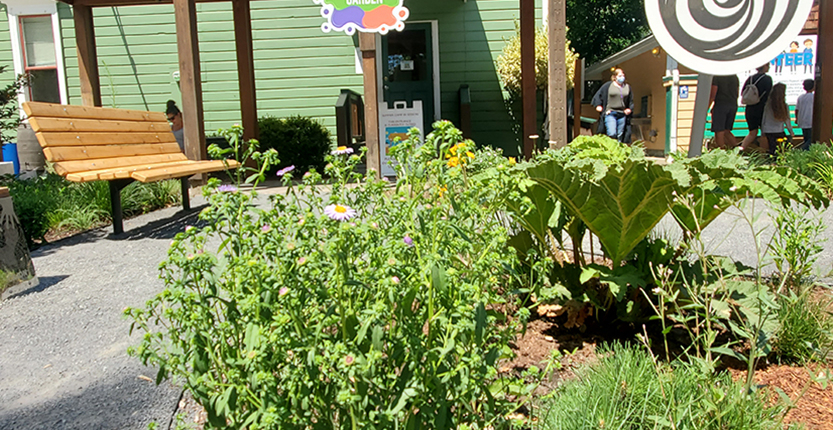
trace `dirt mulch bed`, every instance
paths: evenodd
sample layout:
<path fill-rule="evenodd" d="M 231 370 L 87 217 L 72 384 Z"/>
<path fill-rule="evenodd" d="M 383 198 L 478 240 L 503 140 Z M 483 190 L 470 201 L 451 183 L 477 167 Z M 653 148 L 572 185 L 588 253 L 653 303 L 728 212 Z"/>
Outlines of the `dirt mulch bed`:
<path fill-rule="evenodd" d="M 755 381 L 761 390 L 768 395 L 771 402 L 777 402 L 781 400 L 776 388 L 781 390 L 794 402 L 795 406 L 787 415 L 785 419 L 785 424 L 804 424 L 808 430 L 833 430 L 833 385 L 829 384 L 826 388 L 822 388 L 819 384 L 812 381 L 810 377 L 810 371 L 817 375 L 825 368 L 819 365 L 814 365 L 807 367 L 796 367 L 784 365 L 771 365 L 755 372 Z M 746 378 L 746 371 L 730 370 L 734 379 Z"/>

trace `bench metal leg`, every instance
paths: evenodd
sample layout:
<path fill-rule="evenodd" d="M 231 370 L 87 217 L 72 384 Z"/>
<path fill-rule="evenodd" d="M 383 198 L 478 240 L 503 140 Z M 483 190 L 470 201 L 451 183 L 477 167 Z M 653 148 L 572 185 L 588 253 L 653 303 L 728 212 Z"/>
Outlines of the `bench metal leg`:
<path fill-rule="evenodd" d="M 122 189 L 132 182 L 132 179 L 123 179 L 121 180 L 117 180 L 109 181 L 109 185 L 111 205 L 111 212 L 113 223 L 114 234 L 117 235 L 124 233 L 121 199 L 120 193 Z"/>
<path fill-rule="evenodd" d="M 191 209 L 190 203 L 189 188 L 190 190 L 189 178 L 185 177 L 184 178 L 180 178 L 181 184 L 182 204 L 183 210 L 187 211 Z"/>

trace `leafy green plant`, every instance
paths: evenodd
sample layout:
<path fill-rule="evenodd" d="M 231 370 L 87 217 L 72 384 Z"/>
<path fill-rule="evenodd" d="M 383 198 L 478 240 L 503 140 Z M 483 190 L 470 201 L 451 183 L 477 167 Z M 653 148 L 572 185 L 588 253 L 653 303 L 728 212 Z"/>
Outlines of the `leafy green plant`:
<path fill-rule="evenodd" d="M 811 361 L 825 361 L 833 346 L 833 319 L 828 311 L 830 300 L 828 296 L 814 296 L 811 288 L 797 293 L 792 292 L 781 298 L 778 313 L 779 328 L 774 337 L 773 346 L 773 352 L 775 359 L 781 362 L 804 364 Z"/>
<path fill-rule="evenodd" d="M 514 36 L 507 40 L 502 52 L 497 61 L 497 70 L 505 89 L 509 92 L 511 97 L 519 98 L 521 93 L 521 50 L 520 31 L 518 27 Z M 549 46 L 548 35 L 545 28 L 537 28 L 535 32 L 535 61 L 536 89 L 541 90 L 547 90 L 549 81 Z M 565 54 L 566 80 L 567 89 L 573 88 L 573 81 L 575 62 L 578 56 L 570 46 L 571 42 L 567 41 Z"/>
<path fill-rule="evenodd" d="M 325 157 L 331 150 L 332 142 L 329 130 L 312 118 L 297 116 L 280 119 L 272 117 L 265 117 L 258 120 L 260 142 L 260 146 L 265 149 L 274 149 L 278 152 L 281 162 L 277 165 L 271 166 L 268 174 L 274 174 L 281 167 L 295 166 L 297 170 L 304 172 L 312 168 L 322 173 L 325 163 Z"/>
<path fill-rule="evenodd" d="M 3 142 L 7 142 L 16 136 L 17 129 L 20 121 L 20 112 L 18 104 L 18 95 L 21 89 L 25 87 L 29 84 L 31 77 L 27 74 L 21 74 L 16 77 L 9 83 L 4 88 L 0 88 L 0 134 Z M 0 66 L 0 75 L 6 71 L 7 66 Z"/>
<path fill-rule="evenodd" d="M 326 429 L 363 428 L 506 428 L 506 414 L 517 407 L 506 396 L 514 385 L 498 376 L 497 361 L 510 354 L 508 343 L 518 328 L 494 309 L 504 302 L 505 269 L 512 266 L 516 255 L 505 245 L 508 233 L 495 211 L 506 197 L 509 162 L 490 150 L 479 151 L 447 122 L 439 122 L 421 147 L 417 132 L 396 147 L 398 181 L 392 188 L 388 182 L 354 173 L 359 155 L 331 155 L 326 172 L 333 179 L 327 195 L 315 186 L 322 176 L 314 172 L 305 173 L 299 186 L 292 185 L 290 172 L 283 176 L 289 193 L 273 196 L 271 210 L 251 211 L 251 195 L 213 182 L 206 188 L 211 206 L 200 214 L 207 226 L 178 234 L 160 271 L 168 288 L 141 308 L 126 311 L 144 337 L 131 353 L 160 368 L 158 381 L 171 375 L 181 380 L 208 412 L 209 427 Z M 209 245 L 219 243 L 216 253 Z"/>
<path fill-rule="evenodd" d="M 774 219 L 775 233 L 769 245 L 769 249 L 776 267 L 781 277 L 785 287 L 796 289 L 806 282 L 808 277 L 812 274 L 814 264 L 823 250 L 822 244 L 824 240 L 821 236 L 826 227 L 818 217 L 812 218 L 810 211 L 802 207 L 791 207 L 775 206 L 776 215 Z"/>
<path fill-rule="evenodd" d="M 555 390 L 543 404 L 540 420 L 542 429 L 564 430 L 621 428 L 628 429 L 733 429 L 737 430 L 756 429 L 782 429 L 781 422 L 776 418 L 784 409 L 780 406 L 767 406 L 763 398 L 756 393 L 745 394 L 740 383 L 733 381 L 728 373 L 713 374 L 681 361 L 666 364 L 657 361 L 640 347 L 615 344 L 601 350 L 598 364 L 576 370 L 578 377 Z"/>
<path fill-rule="evenodd" d="M 56 175 L 39 175 L 29 180 L 19 180 L 14 177 L 5 177 L 2 185 L 9 187 L 16 214 L 20 222 L 30 248 L 34 245 L 34 240 L 43 240 L 44 236 L 50 228 L 48 214 L 56 210 L 60 206 L 61 198 L 62 179 Z"/>

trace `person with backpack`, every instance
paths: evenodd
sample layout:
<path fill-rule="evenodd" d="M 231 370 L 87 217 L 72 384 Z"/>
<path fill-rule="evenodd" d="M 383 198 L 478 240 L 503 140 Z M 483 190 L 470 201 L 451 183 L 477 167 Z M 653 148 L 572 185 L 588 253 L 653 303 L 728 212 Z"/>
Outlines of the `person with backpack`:
<path fill-rule="evenodd" d="M 758 132 L 761 127 L 766 104 L 773 85 L 772 78 L 767 74 L 770 66 L 768 63 L 757 68 L 757 73 L 749 77 L 745 82 L 742 88 L 741 95 L 741 102 L 746 105 L 745 114 L 749 133 L 741 144 L 744 151 L 748 150 L 750 145 L 758 139 Z"/>

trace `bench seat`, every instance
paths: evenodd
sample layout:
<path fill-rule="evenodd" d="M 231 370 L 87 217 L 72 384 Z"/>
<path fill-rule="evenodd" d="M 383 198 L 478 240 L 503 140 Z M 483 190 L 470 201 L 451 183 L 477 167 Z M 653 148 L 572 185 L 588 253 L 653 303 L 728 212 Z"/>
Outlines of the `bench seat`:
<path fill-rule="evenodd" d="M 191 160 L 181 151 L 164 113 L 82 106 L 75 106 L 34 102 L 25 102 L 23 108 L 43 150 L 45 158 L 51 163 L 56 173 L 73 182 L 108 181 L 110 186 L 114 233 L 123 233 L 120 194 L 120 190 L 134 180 L 145 183 L 178 178 L 182 181 L 183 207 L 190 210 L 187 178 L 196 174 L 213 172 L 237 168 L 239 164 L 234 160 Z"/>

